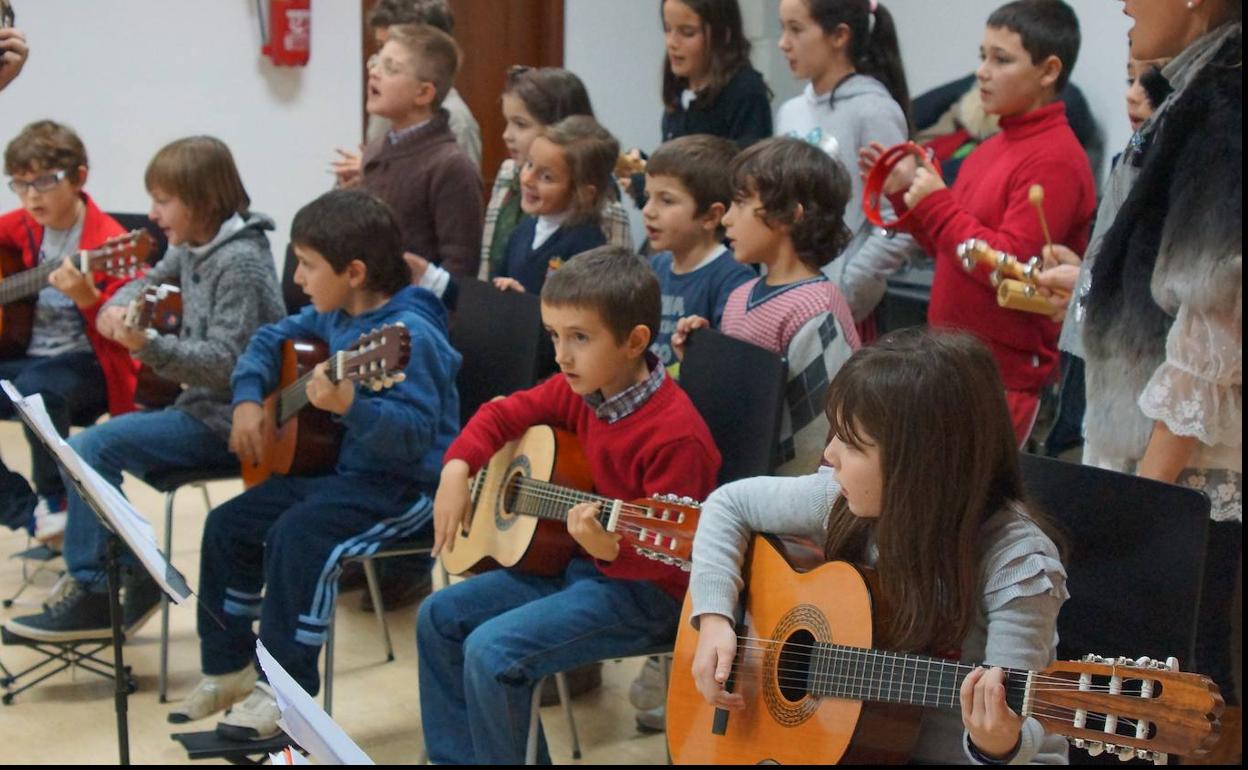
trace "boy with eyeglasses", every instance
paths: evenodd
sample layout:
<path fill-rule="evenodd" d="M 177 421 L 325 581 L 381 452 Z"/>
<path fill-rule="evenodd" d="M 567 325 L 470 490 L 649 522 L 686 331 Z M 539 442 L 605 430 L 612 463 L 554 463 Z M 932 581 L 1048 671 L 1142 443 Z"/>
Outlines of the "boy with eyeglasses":
<path fill-rule="evenodd" d="M 9 188 L 19 197 L 23 207 L 0 216 L 0 250 L 21 255 L 17 270 L 27 270 L 47 262 L 61 262 L 35 300 L 29 344 L 19 353 L 22 340 L 15 340 L 6 357 L 0 357 L 0 379 L 10 379 L 22 394 L 40 394 L 61 436 L 67 436 L 71 422 L 92 423 L 105 412 L 115 415 L 133 411 L 137 364 L 124 347 L 99 335 L 95 323 L 96 313 L 127 279 L 82 274 L 68 258 L 83 249 L 94 249 L 111 237 L 125 233 L 120 224 L 99 209 L 83 190 L 88 174 L 87 154 L 80 138 L 68 127 L 45 119 L 28 125 L 6 148 L 4 169 L 10 177 Z M 25 480 L 0 463 L 0 519 L 14 527 L 23 525 L 34 509 L 36 537 L 45 542 L 57 540 L 65 528 L 66 491 L 54 460 L 28 432 L 32 456 L 32 473 L 37 502 Z M 8 400 L 0 398 L 0 418 L 11 419 L 14 413 Z M 14 304 L 0 310 L 12 312 Z"/>

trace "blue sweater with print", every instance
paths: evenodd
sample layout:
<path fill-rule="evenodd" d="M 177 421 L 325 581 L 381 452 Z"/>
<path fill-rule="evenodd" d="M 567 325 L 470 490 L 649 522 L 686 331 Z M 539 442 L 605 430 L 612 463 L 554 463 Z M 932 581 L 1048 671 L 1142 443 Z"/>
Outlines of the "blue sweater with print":
<path fill-rule="evenodd" d="M 296 314 L 258 329 L 232 373 L 233 403 L 260 402 L 277 387 L 282 342 L 291 339 L 318 339 L 327 343 L 332 353 L 351 347 L 360 336 L 385 325 L 402 322 L 410 332 L 411 350 L 403 381 L 379 392 L 357 385 L 352 406 L 342 417 L 334 417 L 345 429 L 335 471 L 340 475 L 391 476 L 436 489 L 444 452 L 459 431 L 459 406 L 455 381 L 462 358 L 447 341 L 447 312 L 438 298 L 425 289 L 409 286 L 396 293 L 385 305 L 354 317 L 341 310 L 321 314 L 311 304 Z"/>

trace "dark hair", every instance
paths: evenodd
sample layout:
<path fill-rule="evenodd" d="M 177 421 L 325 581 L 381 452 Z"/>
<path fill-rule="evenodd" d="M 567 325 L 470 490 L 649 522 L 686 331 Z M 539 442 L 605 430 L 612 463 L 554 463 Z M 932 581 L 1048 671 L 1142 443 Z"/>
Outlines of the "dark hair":
<path fill-rule="evenodd" d="M 830 513 L 825 551 L 829 559 L 859 559 L 873 529 L 879 553 L 877 565 L 884 604 L 890 608 L 887 645 L 908 651 L 958 648 L 970 628 L 982 598 L 979 565 L 982 526 L 988 518 L 1012 504 L 1056 539 L 1056 534 L 1041 515 L 1026 505 L 1016 441 L 997 365 L 988 348 L 964 332 L 922 330 L 914 327 L 892 332 L 854 354 L 830 382 L 826 408 L 833 435 L 854 449 L 877 446 L 883 476 L 882 513 L 878 519 L 864 519 L 851 512 L 843 495 L 834 502 Z"/>
<path fill-rule="evenodd" d="M 698 215 L 704 214 L 714 203 L 721 203 L 727 208 L 731 203 L 733 195 L 731 164 L 738 151 L 737 145 L 732 141 L 712 135 L 700 134 L 681 137 L 662 144 L 647 161 L 646 174 L 653 176 L 670 176 L 680 181 L 695 200 Z"/>
<path fill-rule="evenodd" d="M 657 277 L 644 259 L 622 247 L 606 245 L 582 253 L 567 261 L 546 280 L 541 292 L 542 303 L 554 306 L 570 306 L 588 308 L 597 312 L 618 343 L 623 343 L 636 326 L 647 326 L 652 342 L 658 333 L 661 316 L 661 292 Z"/>
<path fill-rule="evenodd" d="M 450 35 L 454 33 L 454 17 L 447 0 L 379 0 L 369 15 L 368 20 L 369 26 L 373 28 L 381 28 L 404 24 L 422 24 L 435 27 Z"/>
<path fill-rule="evenodd" d="M 195 226 L 214 235 L 223 223 L 235 214 L 246 216 L 250 202 L 230 150 L 225 143 L 214 137 L 201 135 L 175 140 L 159 150 L 146 167 L 144 179 L 148 192 L 158 187 L 162 192 L 176 197 L 191 211 Z"/>
<path fill-rule="evenodd" d="M 404 24 L 390 27 L 388 42 L 394 41 L 408 51 L 415 60 L 417 68 L 415 77 L 434 84 L 436 93 L 434 107 L 440 107 L 453 84 L 460 65 L 461 53 L 459 46 L 450 35 L 433 26 L 418 24 Z"/>
<path fill-rule="evenodd" d="M 367 269 L 366 288 L 391 296 L 411 283 L 410 268 L 404 259 L 400 228 L 393 212 L 386 203 L 369 193 L 355 189 L 336 189 L 321 195 L 300 209 L 292 220 L 290 241 L 293 245 L 317 251 L 340 275 L 354 259 L 361 261 Z"/>
<path fill-rule="evenodd" d="M 912 125 L 911 104 L 894 21 L 890 12 L 880 3 L 872 12 L 870 0 L 804 0 L 811 16 L 825 34 L 833 34 L 842 23 L 850 31 L 849 59 L 857 71 L 880 81 L 903 111 L 908 126 Z"/>
<path fill-rule="evenodd" d="M 1040 64 L 1050 56 L 1055 56 L 1061 62 L 1061 70 L 1055 85 L 1055 92 L 1060 92 L 1069 80 L 1077 59 L 1081 43 L 1081 35 L 1077 14 L 1062 0 L 1015 0 L 996 9 L 987 20 L 987 27 L 1006 29 L 1019 34 L 1023 46 L 1030 56 L 1033 64 Z"/>
<path fill-rule="evenodd" d="M 674 0 L 685 5 L 697 15 L 702 22 L 710 63 L 708 87 L 698 94 L 693 106 L 699 109 L 709 109 L 725 86 L 741 68 L 750 66 L 751 44 L 744 34 L 741 12 L 737 0 Z M 672 72 L 669 59 L 665 52 L 662 65 L 662 94 L 667 112 L 675 112 L 680 106 L 682 93 L 688 86 L 688 79 L 678 77 Z M 661 15 L 664 0 L 660 0 Z"/>
<path fill-rule="evenodd" d="M 619 152 L 619 142 L 591 116 L 575 115 L 542 129 L 538 136 L 549 141 L 563 149 L 570 176 L 572 188 L 571 204 L 565 224 L 596 223 L 600 220 L 600 212 L 612 189 L 612 175 Z"/>
<path fill-rule="evenodd" d="M 523 65 L 515 65 L 508 70 L 502 94 L 511 94 L 521 101 L 531 116 L 543 125 L 551 125 L 573 115 L 595 117 L 588 93 L 583 83 L 577 75 L 563 68 L 551 67 L 534 68 Z"/>
<path fill-rule="evenodd" d="M 76 184 L 79 180 L 79 167 L 89 166 L 85 147 L 79 136 L 69 127 L 50 120 L 42 120 L 28 124 L 7 146 L 5 153 L 5 172 L 10 175 L 37 170 L 65 170 L 70 181 Z"/>
<path fill-rule="evenodd" d="M 817 147 L 797 138 L 774 137 L 755 144 L 740 153 L 733 161 L 731 167 L 734 200 L 740 201 L 757 194 L 762 205 L 760 215 L 769 227 L 788 226 L 795 251 L 803 263 L 816 270 L 832 261 L 848 244 L 851 234 L 844 222 L 844 215 L 852 190 L 850 178 L 842 164 Z"/>

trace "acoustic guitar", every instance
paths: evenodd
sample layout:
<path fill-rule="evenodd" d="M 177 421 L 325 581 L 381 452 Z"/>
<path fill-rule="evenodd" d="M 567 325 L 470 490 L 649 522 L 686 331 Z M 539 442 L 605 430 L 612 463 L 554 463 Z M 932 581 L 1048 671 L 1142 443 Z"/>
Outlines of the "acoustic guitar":
<path fill-rule="evenodd" d="M 442 563 L 451 574 L 515 567 L 535 575 L 560 575 L 579 547 L 565 529 L 569 509 L 582 502 L 601 503 L 600 522 L 606 531 L 622 534 L 621 548 L 630 547 L 645 557 L 688 570 L 699 511 L 697 502 L 687 497 L 657 496 L 628 502 L 594 495 L 588 462 L 573 434 L 547 426 L 536 426 L 495 454 L 488 465 L 476 474 L 470 486 L 471 512 L 455 535 L 452 549 L 441 552 Z"/>
<path fill-rule="evenodd" d="M 304 410 L 309 404 L 306 388 L 316 366 L 327 359 L 330 363 L 327 374 L 331 382 L 351 381 L 364 384 L 375 391 L 390 387 L 404 379 L 403 371 L 410 359 L 410 332 L 400 323 L 384 326 L 361 336 L 351 347 L 330 356 L 326 344 L 320 341 L 288 340 L 283 343 L 279 381 L 276 391 L 267 397 L 263 405 L 270 431 L 265 438 L 260 461 L 253 466 L 242 462 L 241 473 L 245 486 L 249 488 L 263 482 L 273 474 L 306 475 L 324 472 L 333 468 L 337 458 L 342 429 L 329 412 L 317 409 Z"/>
<path fill-rule="evenodd" d="M 844 562 L 828 562 L 806 569 L 822 557 L 816 550 L 802 558 L 772 536 L 757 535 L 747 560 L 747 585 L 738 632 L 739 644 L 728 689 L 745 697 L 746 709 L 732 712 L 710 706 L 697 691 L 690 673 L 698 634 L 689 624 L 691 601 L 687 596 L 677 636 L 667 707 L 667 724 L 670 753 L 677 764 L 736 764 L 766 762 L 813 764 L 906 762 L 917 734 L 922 707 L 960 710 L 959 688 L 974 665 L 875 648 L 880 615 L 873 615 L 872 573 Z M 1191 755 L 1206 751 L 1218 736 L 1223 701 L 1216 686 L 1206 676 L 1176 672 L 1177 663 L 1090 656 L 1079 662 L 1055 662 L 1042 671 L 1006 670 L 1006 701 L 1017 714 L 1037 718 L 1048 732 L 1072 738 L 1077 747 L 1160 761 L 1166 754 Z"/>
<path fill-rule="evenodd" d="M 179 335 L 181 330 L 183 305 L 179 286 L 172 284 L 162 284 L 146 287 L 141 295 L 133 300 L 127 308 L 124 323 L 128 326 L 141 331 L 152 328 L 162 335 Z M 138 373 L 134 400 L 137 405 L 145 409 L 161 409 L 173 404 L 182 391 L 182 384 L 160 376 L 148 364 L 142 364 Z"/>
<path fill-rule="evenodd" d="M 63 264 L 63 260 L 48 260 L 32 268 L 25 268 L 20 250 L 0 249 L 0 358 L 15 358 L 24 354 L 29 344 L 33 327 L 36 298 L 42 289 L 48 287 L 48 277 Z M 147 259 L 154 245 L 153 237 L 145 230 L 137 230 L 108 240 L 96 249 L 80 251 L 73 259 L 77 268 L 88 276 L 98 272 L 115 277 L 133 277 L 145 268 Z"/>

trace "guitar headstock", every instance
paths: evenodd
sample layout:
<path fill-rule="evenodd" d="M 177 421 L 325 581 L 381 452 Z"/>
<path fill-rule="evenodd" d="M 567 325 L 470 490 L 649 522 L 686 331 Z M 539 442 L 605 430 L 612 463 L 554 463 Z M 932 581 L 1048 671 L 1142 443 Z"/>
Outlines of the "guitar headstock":
<path fill-rule="evenodd" d="M 180 288 L 172 284 L 160 284 L 146 287 L 141 295 L 132 300 L 127 309 L 123 320 L 126 326 L 139 330 L 154 328 L 161 333 L 173 333 L 180 321 L 181 311 Z"/>
<path fill-rule="evenodd" d="M 1205 753 L 1218 737 L 1223 700 L 1216 685 L 1205 675 L 1178 672 L 1175 658 L 1164 662 L 1143 658 L 1132 660 L 1122 657 L 1113 659 L 1090 655 L 1079 661 L 1058 661 L 1033 677 L 1023 709 L 1042 723 L 1046 731 L 1070 737 L 1075 746 L 1095 755 L 1106 751 L 1124 758 L 1135 757 L 1157 761 L 1169 754 L 1187 756 Z"/>
<path fill-rule="evenodd" d="M 411 350 L 410 331 L 401 323 L 384 326 L 360 336 L 349 350 L 341 352 L 332 358 L 334 381 L 350 380 L 358 382 L 376 391 L 391 387 L 405 378 L 403 372 L 409 362 Z"/>
<path fill-rule="evenodd" d="M 133 277 L 146 268 L 148 259 L 156 242 L 148 231 L 140 229 L 107 240 L 100 247 L 82 253 L 82 259 L 79 268 L 83 273 L 102 272 L 114 277 Z"/>
<path fill-rule="evenodd" d="M 621 534 L 640 555 L 689 571 L 691 567 L 693 537 L 696 531 L 701 505 L 693 498 L 670 495 L 653 495 L 653 496 L 628 504 L 628 514 L 622 514 L 613 531 Z"/>

